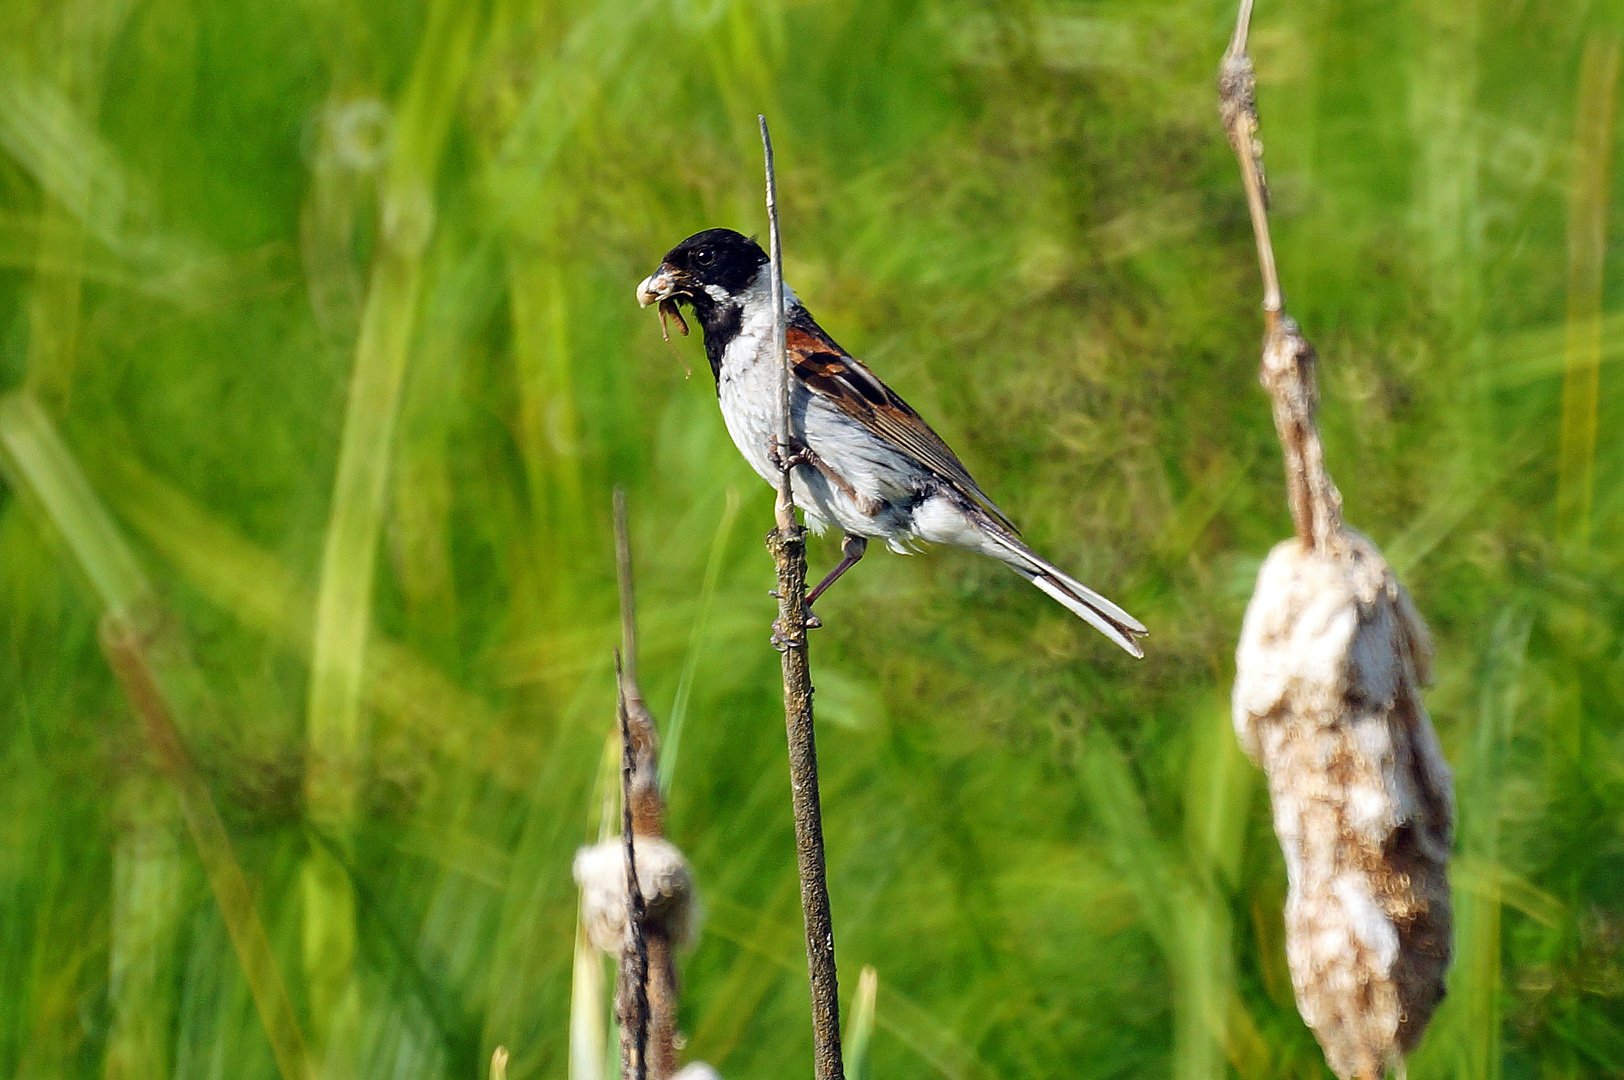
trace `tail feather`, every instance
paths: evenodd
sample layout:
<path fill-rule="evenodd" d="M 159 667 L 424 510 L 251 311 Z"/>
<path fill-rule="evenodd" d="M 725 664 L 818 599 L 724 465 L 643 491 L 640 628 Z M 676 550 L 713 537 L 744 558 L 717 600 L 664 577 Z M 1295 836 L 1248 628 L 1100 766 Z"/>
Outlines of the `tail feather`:
<path fill-rule="evenodd" d="M 1104 606 L 1116 607 L 1108 601 L 1070 579 L 1053 575 L 1033 573 L 1027 576 L 1037 588 L 1089 623 L 1122 649 L 1136 658 L 1143 658 L 1143 650 L 1135 639 L 1148 633 L 1134 620 L 1120 621 L 1107 613 Z"/>
<path fill-rule="evenodd" d="M 998 549 L 990 552 L 1009 565 L 1043 592 L 1091 625 L 1133 657 L 1143 658 L 1143 651 L 1136 639 L 1148 635 L 1146 628 L 1118 605 L 1067 575 L 1035 553 L 1017 538 L 992 530 L 985 530 Z"/>

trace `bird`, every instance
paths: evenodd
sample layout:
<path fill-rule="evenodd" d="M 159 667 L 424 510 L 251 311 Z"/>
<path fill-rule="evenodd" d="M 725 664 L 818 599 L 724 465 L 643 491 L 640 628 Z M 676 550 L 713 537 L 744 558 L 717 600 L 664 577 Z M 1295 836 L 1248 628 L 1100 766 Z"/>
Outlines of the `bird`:
<path fill-rule="evenodd" d="M 1026 545 L 1010 518 L 990 499 L 945 441 L 895 391 L 826 334 L 787 283 L 783 288 L 785 343 L 790 369 L 790 447 L 778 447 L 781 370 L 776 362 L 770 260 L 757 241 L 731 229 L 713 228 L 696 233 L 670 249 L 655 272 L 638 284 L 635 295 L 641 306 L 658 305 L 662 322 L 674 315 L 682 334 L 689 331 L 677 304 L 687 305 L 700 325 L 725 425 L 739 451 L 757 474 L 775 486 L 785 467 L 791 471 L 792 494 L 812 532 L 840 528 L 842 559 L 807 595 L 808 608 L 863 557 L 870 540 L 880 540 L 893 550 L 905 554 L 936 544 L 966 549 L 1000 561 L 1136 658 L 1147 628 L 1119 606 L 1062 571 Z"/>

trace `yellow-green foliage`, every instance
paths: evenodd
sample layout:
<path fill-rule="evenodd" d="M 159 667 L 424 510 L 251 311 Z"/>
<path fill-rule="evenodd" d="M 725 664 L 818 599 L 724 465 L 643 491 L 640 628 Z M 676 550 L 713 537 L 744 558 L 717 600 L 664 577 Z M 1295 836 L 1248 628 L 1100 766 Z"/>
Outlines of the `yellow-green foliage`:
<path fill-rule="evenodd" d="M 1036 546 L 1150 625 L 1146 661 L 1133 664 L 1003 569 L 954 554 L 870 557 L 824 601 L 814 647 L 834 914 L 848 1002 L 864 964 L 879 973 L 865 1076 L 1079 1077 L 1320 1075 L 1320 1053 L 1294 1013 L 1280 934 L 1284 879 L 1258 776 L 1233 743 L 1226 705 L 1240 615 L 1261 556 L 1289 530 L 1277 448 L 1255 374 L 1260 333 L 1252 242 L 1212 83 L 1234 14 L 1228 2 L 793 3 L 734 0 L 303 0 L 7 0 L 0 4 L 0 395 L 0 498 L 0 1076 L 278 1076 L 277 1058 L 198 852 L 147 765 L 142 732 L 96 646 L 103 605 L 150 581 L 202 704 L 177 715 L 232 845 L 312 1058 L 363 1076 L 477 1076 L 501 1043 L 514 1080 L 566 1072 L 575 914 L 571 854 L 594 833 L 596 779 L 614 703 L 610 488 L 627 486 L 638 556 L 643 688 L 666 722 L 672 835 L 691 860 L 709 915 L 682 992 L 691 1053 L 734 1077 L 806 1076 L 809 1034 L 765 533 L 772 498 L 729 445 L 696 341 L 666 346 L 631 292 L 671 243 L 706 225 L 763 230 L 755 114 L 773 121 L 788 277 L 825 326 L 928 415 Z M 1261 4 L 1253 24 L 1281 269 L 1292 310 L 1322 353 L 1326 447 L 1353 519 L 1383 546 L 1436 633 L 1439 681 L 1429 702 L 1459 784 L 1458 963 L 1411 1077 L 1603 1076 L 1624 1070 L 1624 410 L 1617 118 L 1621 2 L 1331 4 Z M 307 788 L 307 753 L 334 771 Z"/>

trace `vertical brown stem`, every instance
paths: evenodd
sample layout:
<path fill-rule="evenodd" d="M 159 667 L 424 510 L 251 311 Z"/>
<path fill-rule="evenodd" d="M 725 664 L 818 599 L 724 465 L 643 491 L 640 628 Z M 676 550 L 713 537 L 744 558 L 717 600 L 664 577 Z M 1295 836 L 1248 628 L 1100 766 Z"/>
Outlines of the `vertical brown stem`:
<path fill-rule="evenodd" d="M 1252 0 L 1242 0 L 1233 36 L 1221 62 L 1219 77 L 1220 110 L 1225 130 L 1239 164 L 1256 243 L 1264 293 L 1265 334 L 1260 379 L 1271 396 L 1275 423 L 1285 459 L 1289 499 L 1296 535 L 1304 546 L 1322 550 L 1337 544 L 1342 528 L 1340 496 L 1325 466 L 1316 417 L 1318 398 L 1315 352 L 1285 310 L 1267 217 L 1268 191 L 1261 164 L 1262 149 L 1255 92 L 1255 72 L 1247 48 Z"/>
<path fill-rule="evenodd" d="M 814 1043 L 814 1075 L 817 1080 L 844 1080 L 834 939 L 826 875 L 813 712 L 813 693 L 807 643 L 805 531 L 796 524 L 790 475 L 787 469 L 779 475 L 775 530 L 768 535 L 767 545 L 776 563 L 779 611 L 774 633 L 781 652 L 787 738 L 801 898 L 806 932 Z M 789 371 L 784 345 L 783 283 L 773 153 L 767 122 L 764 116 L 758 118 L 764 153 L 775 349 L 781 373 L 778 445 L 787 462 L 791 440 Z"/>
<path fill-rule="evenodd" d="M 669 932 L 650 932 L 645 935 L 648 962 L 647 993 L 649 1004 L 648 1052 L 650 1080 L 667 1080 L 677 1072 L 677 1047 L 678 1043 L 677 1014 L 678 988 L 676 980 L 674 945 Z"/>
<path fill-rule="evenodd" d="M 646 1055 L 649 1031 L 649 1006 L 648 993 L 649 953 L 645 935 L 646 905 L 637 876 L 635 845 L 633 833 L 633 787 L 637 763 L 625 693 L 618 693 L 618 716 L 622 741 L 622 837 L 625 860 L 627 899 L 627 933 L 618 963 L 617 1012 L 621 1027 L 621 1080 L 648 1080 Z M 617 678 L 621 675 L 618 653 L 616 659 Z"/>
<path fill-rule="evenodd" d="M 635 589 L 625 495 L 618 487 L 614 493 L 614 522 L 623 652 L 617 659 L 618 714 L 623 742 L 623 820 L 629 864 L 634 861 L 633 837 L 664 838 L 665 805 L 658 779 L 658 743 L 654 720 L 637 683 L 637 649 Z M 641 944 L 629 961 L 641 972 L 628 974 L 624 961 L 620 972 L 623 986 L 634 976 L 642 990 L 642 998 L 627 1003 L 640 1008 L 647 1035 L 639 1050 L 639 1059 L 646 1058 L 650 1080 L 666 1080 L 677 1071 L 677 1032 L 678 991 L 671 915 L 658 910 L 660 897 L 653 897 L 654 914 L 648 915 L 650 899 L 642 896 L 634 877 L 628 882 L 643 915 L 635 923 Z"/>

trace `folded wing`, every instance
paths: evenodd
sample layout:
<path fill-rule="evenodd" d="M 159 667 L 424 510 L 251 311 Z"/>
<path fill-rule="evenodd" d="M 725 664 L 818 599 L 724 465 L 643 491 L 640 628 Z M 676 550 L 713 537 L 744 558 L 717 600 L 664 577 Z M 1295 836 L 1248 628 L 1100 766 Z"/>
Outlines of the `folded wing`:
<path fill-rule="evenodd" d="M 990 499 L 939 435 L 899 396 L 818 328 L 801 308 L 786 329 L 786 348 L 793 371 L 810 392 L 823 398 L 936 475 L 1012 532 L 1016 526 Z"/>

